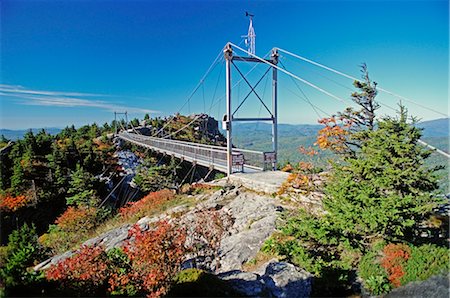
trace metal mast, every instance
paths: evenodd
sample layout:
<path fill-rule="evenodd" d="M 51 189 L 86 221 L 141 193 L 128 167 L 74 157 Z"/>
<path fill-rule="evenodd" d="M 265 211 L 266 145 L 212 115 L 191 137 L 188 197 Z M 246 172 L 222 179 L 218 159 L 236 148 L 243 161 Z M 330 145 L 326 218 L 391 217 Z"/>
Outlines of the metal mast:
<path fill-rule="evenodd" d="M 250 22 L 249 25 L 248 34 L 245 36 L 243 37 L 246 37 L 245 42 L 249 53 L 255 55 L 255 51 L 256 35 L 253 27 L 252 20 L 254 16 L 254 15 L 247 12 L 246 11 L 246 16 L 249 17 Z"/>

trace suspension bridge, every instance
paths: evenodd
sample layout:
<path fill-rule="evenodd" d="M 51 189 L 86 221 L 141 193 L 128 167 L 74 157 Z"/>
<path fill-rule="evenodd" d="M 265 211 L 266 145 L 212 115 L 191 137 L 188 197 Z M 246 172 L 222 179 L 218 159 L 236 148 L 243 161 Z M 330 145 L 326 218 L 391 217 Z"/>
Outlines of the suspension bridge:
<path fill-rule="evenodd" d="M 192 121 L 174 132 L 167 134 L 166 128 L 174 118 L 168 120 L 163 127 L 159 129 L 151 135 L 143 135 L 134 127 L 128 130 L 128 118 L 127 125 L 117 135 L 121 140 L 190 162 L 194 165 L 199 165 L 231 175 L 238 172 L 247 173 L 255 173 L 268 170 L 273 171 L 277 169 L 278 143 L 278 77 L 280 73 L 290 78 L 304 95 L 300 98 L 310 106 L 317 114 L 321 111 L 330 116 L 308 98 L 298 84 L 303 84 L 332 99 L 342 103 L 345 99 L 303 78 L 298 74 L 288 71 L 279 58 L 287 56 L 307 63 L 338 76 L 354 81 L 360 81 L 355 77 L 347 74 L 330 67 L 281 48 L 274 48 L 262 58 L 255 54 L 255 36 L 251 17 L 246 43 L 249 47 L 245 49 L 230 42 L 225 45 L 182 107 L 187 105 L 197 91 L 202 90 L 206 78 L 219 61 L 225 62 L 225 87 L 226 111 L 222 119 L 222 126 L 226 133 L 227 143 L 226 147 L 176 140 L 176 135 L 194 123 L 198 119 L 194 116 Z M 271 141 L 272 149 L 265 152 L 238 148 L 233 145 L 233 124 L 237 122 L 257 122 L 260 121 L 270 122 L 272 127 Z M 262 107 L 268 116 L 262 117 L 238 117 L 237 113 L 252 94 L 259 102 L 261 112 Z M 414 100 L 377 86 L 377 91 L 385 93 L 400 100 L 427 110 L 447 118 L 448 115 Z M 271 73 L 271 104 L 266 103 L 256 89 L 264 77 L 269 77 Z M 235 100 L 232 91 L 241 82 L 245 83 L 250 90 L 244 98 L 234 107 Z M 266 66 L 266 70 L 255 84 L 250 83 L 248 75 L 257 65 Z M 252 69 L 245 74 L 239 67 L 239 63 L 244 63 L 254 65 Z M 429 147 L 445 157 L 450 158 L 449 154 L 422 141 L 423 145 Z M 233 84 L 232 79 L 233 70 L 240 78 L 237 83 Z M 395 112 L 396 109 L 384 103 L 379 104 Z M 212 101 L 210 110 L 214 106 Z M 217 100 L 215 104 L 221 102 Z"/>

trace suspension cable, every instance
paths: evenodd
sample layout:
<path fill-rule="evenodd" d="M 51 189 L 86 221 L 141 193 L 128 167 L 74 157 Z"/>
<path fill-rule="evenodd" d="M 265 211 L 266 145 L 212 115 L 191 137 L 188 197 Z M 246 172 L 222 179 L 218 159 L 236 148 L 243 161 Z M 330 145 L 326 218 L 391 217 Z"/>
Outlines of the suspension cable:
<path fill-rule="evenodd" d="M 355 78 L 356 77 L 344 73 L 332 68 L 311 60 L 283 49 L 279 48 L 276 48 L 280 51 L 292 56 L 296 58 L 312 64 L 342 76 L 355 81 L 360 81 L 359 79 Z M 408 102 L 410 102 L 418 106 L 441 115 L 445 117 L 448 117 L 448 115 L 444 113 L 438 111 L 432 108 L 423 105 L 414 100 L 405 97 L 397 94 L 393 92 L 380 87 L 377 87 L 377 89 L 393 96 Z"/>
<path fill-rule="evenodd" d="M 126 174 L 120 181 L 113 189 L 106 197 L 101 203 L 98 208 L 102 207 L 103 205 L 106 201 L 118 187 L 123 182 L 127 176 Z"/>
<path fill-rule="evenodd" d="M 188 97 L 184 104 L 180 108 L 177 113 L 181 112 L 181 111 L 189 102 L 203 83 L 212 70 L 214 69 L 220 60 L 221 59 L 223 59 L 222 52 L 222 50 L 221 50 L 211 65 L 210 65 L 208 69 L 199 82 Z M 174 117 L 173 116 L 170 120 L 165 123 L 162 128 L 152 135 L 153 137 L 158 135 L 166 127 L 173 121 Z"/>
<path fill-rule="evenodd" d="M 255 58 L 260 61 L 277 69 L 282 72 L 300 81 L 321 92 L 341 102 L 345 101 L 341 98 L 327 91 L 308 81 L 290 72 L 285 70 L 282 68 L 272 63 L 267 61 L 262 58 L 247 51 L 239 47 L 232 43 L 229 44 L 233 46 L 252 57 Z"/>

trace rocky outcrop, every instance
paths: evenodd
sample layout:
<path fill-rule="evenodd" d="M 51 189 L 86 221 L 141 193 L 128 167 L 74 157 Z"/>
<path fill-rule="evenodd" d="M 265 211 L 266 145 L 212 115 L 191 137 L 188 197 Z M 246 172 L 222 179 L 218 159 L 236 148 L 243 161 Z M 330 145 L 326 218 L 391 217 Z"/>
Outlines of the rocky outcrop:
<path fill-rule="evenodd" d="M 223 234 L 219 247 L 214 254 L 206 251 L 197 253 L 194 259 L 186 262 L 184 267 L 190 267 L 194 264 L 217 274 L 221 279 L 229 281 L 231 287 L 247 296 L 296 297 L 307 297 L 311 289 L 311 278 L 310 274 L 290 264 L 272 261 L 264 265 L 254 272 L 242 272 L 242 265 L 255 257 L 264 242 L 275 230 L 278 215 L 283 209 L 274 197 L 253 192 L 241 187 L 226 184 L 222 189 L 210 194 L 201 194 L 194 197 L 197 202 L 194 206 L 183 205 L 172 208 L 157 216 L 151 217 L 144 217 L 136 222 L 143 230 L 151 229 L 153 223 L 161 220 L 176 221 L 187 229 L 188 239 L 194 237 L 192 227 L 198 213 L 205 211 L 217 212 L 225 224 L 226 229 Z M 97 237 L 90 239 L 82 244 L 87 245 L 103 246 L 107 250 L 117 247 L 121 247 L 129 238 L 128 234 L 131 224 L 124 224 Z M 75 252 L 68 252 L 62 255 L 56 256 L 36 266 L 34 270 L 42 270 L 72 255 Z"/>
<path fill-rule="evenodd" d="M 311 292 L 312 284 L 312 275 L 309 273 L 288 263 L 272 260 L 262 266 L 254 272 L 243 272 L 239 270 L 225 272 L 218 275 L 218 277 L 229 282 L 230 286 L 235 290 L 247 296 L 253 297 L 258 296 L 285 298 L 309 297 Z"/>
<path fill-rule="evenodd" d="M 449 292 L 450 282 L 450 275 L 436 275 L 438 276 L 433 276 L 428 279 L 424 281 L 416 282 L 412 282 L 404 286 L 395 289 L 391 292 L 384 297 L 391 298 L 403 297 L 414 298 L 430 297 L 439 298 L 446 298 L 450 296 L 450 290 Z"/>

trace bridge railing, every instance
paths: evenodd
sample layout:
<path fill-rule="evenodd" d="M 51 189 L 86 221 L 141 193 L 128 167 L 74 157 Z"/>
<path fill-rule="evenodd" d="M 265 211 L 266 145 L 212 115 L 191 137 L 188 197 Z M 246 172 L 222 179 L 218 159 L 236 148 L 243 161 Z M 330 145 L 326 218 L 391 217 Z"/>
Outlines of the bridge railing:
<path fill-rule="evenodd" d="M 227 162 L 227 154 L 226 147 L 216 146 L 183 141 L 146 136 L 127 132 L 121 132 L 119 137 L 130 142 L 167 153 L 190 159 L 204 165 L 214 165 L 221 168 L 226 168 Z M 256 170 L 262 170 L 264 167 L 264 157 L 263 152 L 243 149 L 233 148 L 233 154 L 244 154 L 245 167 Z"/>

